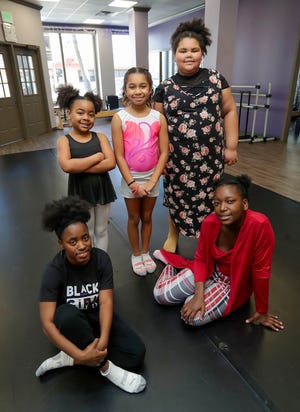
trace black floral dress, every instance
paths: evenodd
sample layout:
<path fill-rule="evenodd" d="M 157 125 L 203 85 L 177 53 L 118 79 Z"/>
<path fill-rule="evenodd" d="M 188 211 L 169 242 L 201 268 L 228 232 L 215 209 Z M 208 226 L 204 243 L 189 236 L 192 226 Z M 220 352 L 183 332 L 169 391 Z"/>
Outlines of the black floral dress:
<path fill-rule="evenodd" d="M 168 174 L 164 176 L 164 205 L 168 207 L 170 215 L 174 223 L 183 235 L 191 237 L 199 237 L 201 224 L 204 219 L 212 211 L 213 183 L 223 175 L 224 166 L 224 150 L 223 123 L 221 115 L 222 105 L 222 89 L 229 87 L 223 76 L 215 70 L 209 69 L 200 69 L 196 75 L 188 77 L 177 74 L 162 82 L 156 90 L 154 100 L 163 103 L 164 109 L 168 124 L 169 140 L 169 157 L 166 169 Z"/>

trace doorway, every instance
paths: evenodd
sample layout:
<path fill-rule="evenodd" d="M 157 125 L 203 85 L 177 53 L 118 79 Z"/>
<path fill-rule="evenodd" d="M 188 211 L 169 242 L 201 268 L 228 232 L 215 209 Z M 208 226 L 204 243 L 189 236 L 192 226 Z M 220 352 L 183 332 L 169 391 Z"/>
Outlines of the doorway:
<path fill-rule="evenodd" d="M 42 74 L 40 55 L 38 47 L 15 45 L 2 43 L 0 46 L 0 146 L 9 143 L 31 137 L 36 137 L 51 130 L 47 100 Z"/>

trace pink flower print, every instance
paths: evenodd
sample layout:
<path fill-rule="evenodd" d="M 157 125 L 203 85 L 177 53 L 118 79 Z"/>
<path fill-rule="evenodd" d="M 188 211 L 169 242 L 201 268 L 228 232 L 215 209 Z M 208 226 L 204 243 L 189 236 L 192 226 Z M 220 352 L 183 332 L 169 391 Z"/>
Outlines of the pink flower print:
<path fill-rule="evenodd" d="M 178 102 L 179 101 L 175 100 L 171 102 L 170 105 L 171 109 L 173 109 L 173 110 L 177 108 L 178 106 Z"/>
<path fill-rule="evenodd" d="M 191 105 L 190 106 L 191 108 L 195 108 L 196 106 L 194 102 L 193 102 L 189 104 Z"/>
<path fill-rule="evenodd" d="M 200 172 L 202 172 L 203 173 L 207 171 L 207 166 L 208 165 L 204 164 L 200 166 Z"/>
<path fill-rule="evenodd" d="M 201 152 L 202 156 L 207 156 L 209 153 L 210 152 L 208 147 L 206 146 L 202 146 L 201 148 Z"/>
<path fill-rule="evenodd" d="M 220 180 L 220 176 L 221 178 L 220 174 L 216 173 L 214 177 L 213 176 L 213 180 L 214 182 Z"/>
<path fill-rule="evenodd" d="M 196 130 L 192 129 L 188 129 L 186 135 L 188 137 L 195 137 L 196 135 Z"/>
<path fill-rule="evenodd" d="M 216 122 L 215 126 L 215 130 L 218 132 L 220 132 L 221 128 L 221 126 L 220 122 Z"/>
<path fill-rule="evenodd" d="M 207 119 L 208 117 L 208 113 L 206 109 L 202 110 L 202 112 L 200 113 L 200 117 L 203 119 Z"/>
<path fill-rule="evenodd" d="M 190 188 L 194 188 L 195 186 L 195 182 L 190 180 L 187 182 L 187 187 Z"/>
<path fill-rule="evenodd" d="M 187 176 L 185 174 L 181 174 L 179 178 L 180 182 L 185 183 L 187 182 Z"/>
<path fill-rule="evenodd" d="M 190 151 L 191 150 L 186 147 L 181 147 L 181 150 L 182 154 L 187 155 L 189 154 Z"/>
<path fill-rule="evenodd" d="M 200 181 L 202 185 L 206 185 L 208 181 L 208 178 L 201 178 Z"/>
<path fill-rule="evenodd" d="M 181 123 L 178 127 L 179 132 L 182 133 L 186 133 L 187 127 L 188 126 L 184 123 Z"/>
<path fill-rule="evenodd" d="M 186 219 L 186 212 L 182 211 L 179 213 L 180 218 L 182 219 Z"/>
<path fill-rule="evenodd" d="M 203 126 L 202 130 L 204 134 L 209 134 L 211 130 L 211 125 L 208 125 L 204 127 Z"/>
<path fill-rule="evenodd" d="M 200 152 L 194 152 L 193 154 L 193 158 L 194 160 L 198 160 L 201 159 L 201 155 Z"/>
<path fill-rule="evenodd" d="M 186 223 L 190 225 L 191 223 L 192 225 L 193 221 L 191 218 L 187 218 L 186 221 Z"/>
<path fill-rule="evenodd" d="M 220 96 L 216 93 L 212 95 L 211 98 L 212 102 L 215 103 L 218 101 L 219 97 Z"/>
<path fill-rule="evenodd" d="M 199 100 L 199 101 L 201 104 L 205 104 L 207 102 L 208 98 L 207 96 L 202 96 Z"/>
<path fill-rule="evenodd" d="M 209 81 L 214 84 L 217 84 L 218 80 L 216 76 L 217 75 L 212 75 L 209 77 Z"/>
<path fill-rule="evenodd" d="M 205 199 L 206 197 L 206 193 L 202 191 L 199 193 L 200 200 L 201 199 Z"/>
<path fill-rule="evenodd" d="M 174 147 L 171 142 L 170 144 L 169 142 L 169 150 L 172 154 L 174 151 Z"/>

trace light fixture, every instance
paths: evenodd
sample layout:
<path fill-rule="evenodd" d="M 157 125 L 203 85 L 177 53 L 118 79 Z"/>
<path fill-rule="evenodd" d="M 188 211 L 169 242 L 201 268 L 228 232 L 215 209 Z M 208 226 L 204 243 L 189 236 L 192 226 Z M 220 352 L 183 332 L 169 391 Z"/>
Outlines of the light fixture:
<path fill-rule="evenodd" d="M 105 21 L 102 19 L 94 19 L 90 18 L 83 21 L 85 22 L 83 23 L 88 24 L 92 24 L 99 25 Z"/>
<path fill-rule="evenodd" d="M 111 7 L 124 8 L 129 8 L 133 6 L 138 3 L 136 1 L 118 0 L 114 0 L 107 6 Z"/>

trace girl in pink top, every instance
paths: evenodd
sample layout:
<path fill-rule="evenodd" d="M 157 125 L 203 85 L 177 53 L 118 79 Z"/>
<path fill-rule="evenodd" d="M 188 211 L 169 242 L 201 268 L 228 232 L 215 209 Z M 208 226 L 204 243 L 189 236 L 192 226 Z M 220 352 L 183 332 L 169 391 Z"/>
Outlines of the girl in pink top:
<path fill-rule="evenodd" d="M 123 103 L 126 108 L 115 114 L 112 120 L 112 138 L 117 164 L 122 175 L 121 192 L 125 200 L 128 214 L 128 223 L 127 227 L 129 240 L 132 248 L 132 255 L 131 259 L 133 270 L 137 275 L 144 276 L 155 271 L 156 265 L 149 253 L 149 246 L 152 229 L 152 213 L 159 191 L 159 179 L 164 169 L 168 156 L 168 139 L 167 124 L 163 115 L 151 108 L 151 97 L 153 92 L 151 75 L 147 69 L 134 66 L 125 73 L 123 88 Z M 141 221 L 141 233 L 139 233 L 139 225 Z"/>

